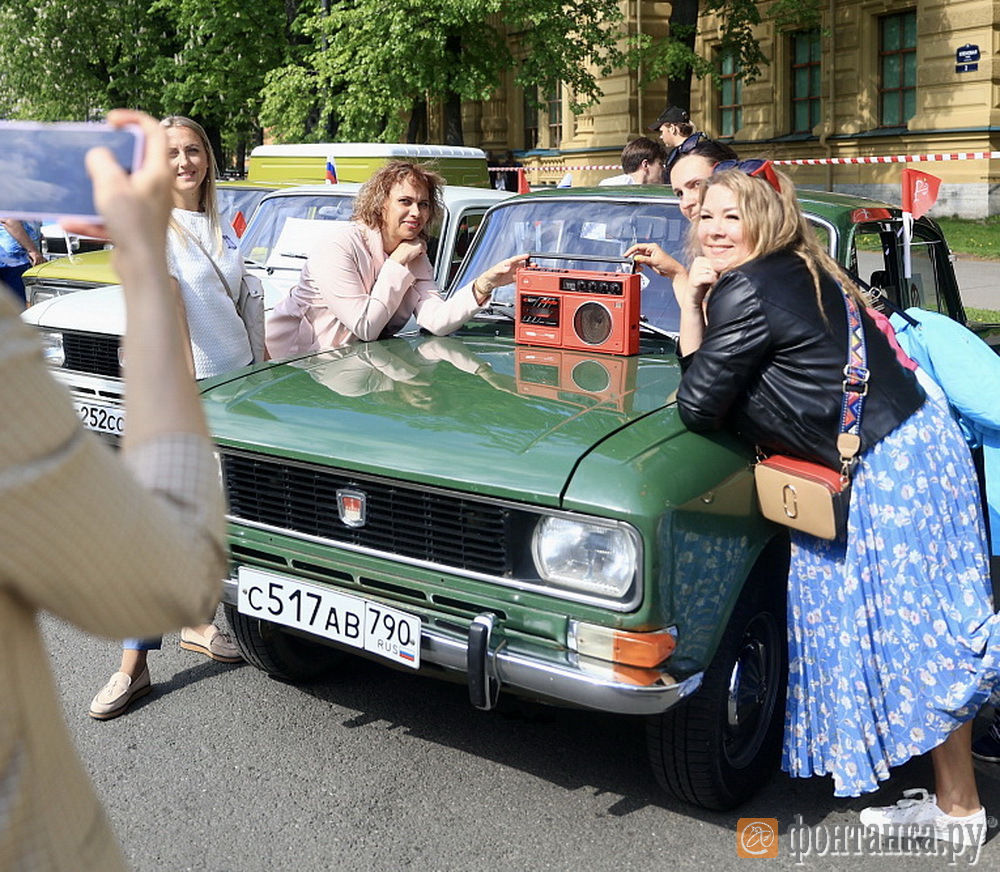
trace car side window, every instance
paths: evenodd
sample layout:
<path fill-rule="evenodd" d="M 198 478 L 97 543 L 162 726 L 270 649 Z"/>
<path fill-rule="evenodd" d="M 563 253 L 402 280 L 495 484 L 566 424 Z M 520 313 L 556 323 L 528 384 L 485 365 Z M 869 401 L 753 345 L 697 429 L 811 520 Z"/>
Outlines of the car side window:
<path fill-rule="evenodd" d="M 894 304 L 903 308 L 917 307 L 950 315 L 946 291 L 942 286 L 942 266 L 948 254 L 943 241 L 928 230 L 917 225 L 909 251 L 910 277 L 905 277 L 905 255 L 897 226 L 890 227 L 873 224 L 858 229 L 854 239 L 855 250 L 854 254 L 858 275 L 873 287 L 880 290 Z"/>
<path fill-rule="evenodd" d="M 452 261 L 449 268 L 447 286 L 451 286 L 452 281 L 457 273 L 462 261 L 469 249 L 473 239 L 483 220 L 484 211 L 466 211 L 460 217 L 452 252 Z"/>
<path fill-rule="evenodd" d="M 946 253 L 938 250 L 942 243 L 939 239 L 931 239 L 921 233 L 919 226 L 915 231 L 914 237 L 910 250 L 911 277 L 904 282 L 904 301 L 907 306 L 916 306 L 948 315 L 948 306 L 941 289 L 939 277 L 939 258 Z"/>

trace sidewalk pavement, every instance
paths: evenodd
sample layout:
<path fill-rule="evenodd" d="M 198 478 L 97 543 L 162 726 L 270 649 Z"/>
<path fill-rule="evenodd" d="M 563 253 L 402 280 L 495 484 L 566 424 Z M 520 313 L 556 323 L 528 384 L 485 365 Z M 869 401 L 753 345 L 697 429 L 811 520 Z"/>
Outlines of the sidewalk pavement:
<path fill-rule="evenodd" d="M 1000 310 L 1000 262 L 975 259 L 958 253 L 954 264 L 956 276 L 964 305 L 983 309 Z"/>

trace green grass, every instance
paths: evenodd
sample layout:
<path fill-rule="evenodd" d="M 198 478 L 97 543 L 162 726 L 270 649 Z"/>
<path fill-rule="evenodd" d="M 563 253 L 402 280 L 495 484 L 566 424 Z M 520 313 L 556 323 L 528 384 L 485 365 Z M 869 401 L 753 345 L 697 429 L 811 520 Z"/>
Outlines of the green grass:
<path fill-rule="evenodd" d="M 947 218 L 935 219 L 941 228 L 950 248 L 954 253 L 983 259 L 1000 261 L 1000 216 L 992 216 L 985 219 L 971 220 L 967 219 Z M 877 234 L 866 234 L 858 238 L 857 244 L 859 249 L 870 251 L 880 250 L 880 244 Z"/>
<path fill-rule="evenodd" d="M 1000 260 L 1000 215 L 989 217 L 985 219 L 973 220 L 950 218 L 935 219 L 940 226 L 952 251 L 989 260 Z"/>
<path fill-rule="evenodd" d="M 1000 323 L 1000 311 L 981 309 L 969 307 L 965 307 L 965 313 L 969 322 L 996 324 Z"/>

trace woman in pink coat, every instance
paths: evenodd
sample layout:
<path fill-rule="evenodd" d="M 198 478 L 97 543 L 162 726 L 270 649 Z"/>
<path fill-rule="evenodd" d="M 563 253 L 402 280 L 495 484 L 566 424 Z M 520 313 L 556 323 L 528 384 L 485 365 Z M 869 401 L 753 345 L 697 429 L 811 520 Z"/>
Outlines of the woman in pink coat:
<path fill-rule="evenodd" d="M 441 177 L 418 164 L 394 160 L 381 169 L 359 190 L 352 222 L 331 224 L 329 232 L 310 254 L 296 284 L 272 312 L 266 326 L 267 349 L 272 359 L 324 350 L 395 334 L 413 314 L 421 327 L 439 336 L 453 331 L 487 306 L 495 288 L 514 282 L 516 268 L 527 260 L 527 254 L 512 257 L 494 266 L 446 300 L 435 283 L 426 245 L 426 228 L 434 223 L 440 209 Z"/>

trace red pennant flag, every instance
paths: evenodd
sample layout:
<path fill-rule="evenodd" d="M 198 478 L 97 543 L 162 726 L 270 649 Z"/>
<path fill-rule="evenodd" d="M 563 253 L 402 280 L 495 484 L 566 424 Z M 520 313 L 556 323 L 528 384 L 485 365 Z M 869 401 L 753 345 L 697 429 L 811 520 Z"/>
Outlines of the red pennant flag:
<path fill-rule="evenodd" d="M 518 187 L 517 193 L 521 194 L 530 192 L 531 190 L 526 177 L 526 172 L 524 168 L 519 168 L 517 171 Z"/>
<path fill-rule="evenodd" d="M 927 213 L 937 199 L 941 179 L 922 171 L 906 168 L 902 172 L 902 195 L 903 211 L 912 213 L 914 219 L 918 219 Z"/>
<path fill-rule="evenodd" d="M 247 222 L 241 210 L 238 210 L 231 223 L 238 238 L 242 236 L 247 226 Z"/>

